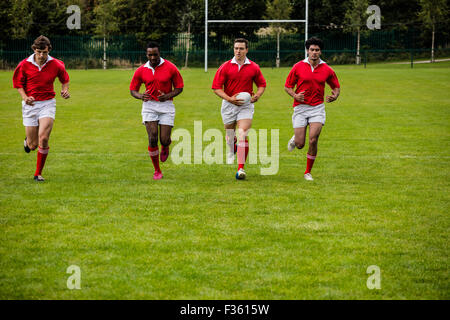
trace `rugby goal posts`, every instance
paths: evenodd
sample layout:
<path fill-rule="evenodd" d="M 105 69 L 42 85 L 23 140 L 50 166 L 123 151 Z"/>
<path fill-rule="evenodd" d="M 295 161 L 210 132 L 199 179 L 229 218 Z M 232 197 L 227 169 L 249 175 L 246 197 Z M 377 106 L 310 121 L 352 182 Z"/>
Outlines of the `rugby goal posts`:
<path fill-rule="evenodd" d="M 305 9 L 305 20 L 208 20 L 208 0 L 205 0 L 205 40 L 204 59 L 204 63 L 205 73 L 208 69 L 208 24 L 211 23 L 305 23 L 305 42 L 308 38 L 308 0 L 306 0 Z M 305 58 L 307 57 L 307 53 L 305 49 Z"/>

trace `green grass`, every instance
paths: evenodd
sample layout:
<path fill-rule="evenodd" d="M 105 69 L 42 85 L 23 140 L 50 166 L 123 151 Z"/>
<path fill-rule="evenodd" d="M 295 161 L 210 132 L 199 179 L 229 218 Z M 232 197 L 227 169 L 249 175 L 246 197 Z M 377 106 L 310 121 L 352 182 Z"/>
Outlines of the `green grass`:
<path fill-rule="evenodd" d="M 253 128 L 258 129 L 280 129 L 280 168 L 276 175 L 260 176 L 260 164 L 246 166 L 247 181 L 235 181 L 235 166 L 212 164 L 175 165 L 170 159 L 163 164 L 164 180 L 152 181 L 152 166 L 148 154 L 145 128 L 140 124 L 140 103 L 128 94 L 132 70 L 70 70 L 72 99 L 65 101 L 57 97 L 57 117 L 50 141 L 50 152 L 44 172 L 46 183 L 38 184 L 32 180 L 36 154 L 25 154 L 21 145 L 24 137 L 19 96 L 11 84 L 12 72 L 0 71 L 0 189 L 0 299 L 449 299 L 449 248 L 450 62 L 431 65 L 368 65 L 368 69 L 352 66 L 335 66 L 343 90 L 339 100 L 327 106 L 327 122 L 319 141 L 319 153 L 312 172 L 315 180 L 309 183 L 303 179 L 307 151 L 288 152 L 285 145 L 291 136 L 291 100 L 282 90 L 289 69 L 262 69 L 269 86 L 256 107 Z M 188 129 L 193 134 L 194 120 L 202 120 L 204 131 L 209 128 L 222 129 L 219 99 L 209 89 L 215 70 L 182 69 L 186 89 L 175 101 L 177 111 L 175 127 Z M 366 268 L 375 264 L 381 268 L 381 290 L 368 290 Z M 66 268 L 77 264 L 81 269 L 81 290 L 68 290 Z"/>

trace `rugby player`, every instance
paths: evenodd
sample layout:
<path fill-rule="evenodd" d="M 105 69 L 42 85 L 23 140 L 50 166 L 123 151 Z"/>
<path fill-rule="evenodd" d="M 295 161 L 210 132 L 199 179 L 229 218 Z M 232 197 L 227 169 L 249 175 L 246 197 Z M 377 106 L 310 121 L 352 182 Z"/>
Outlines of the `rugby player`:
<path fill-rule="evenodd" d="M 224 127 L 226 131 L 226 141 L 228 146 L 227 161 L 228 165 L 234 163 L 234 153 L 237 152 L 238 166 L 238 170 L 236 174 L 236 179 L 240 180 L 245 179 L 246 175 L 244 166 L 249 150 L 247 137 L 248 131 L 251 128 L 254 110 L 254 103 L 258 101 L 264 92 L 266 87 L 266 81 L 262 74 L 259 65 L 247 58 L 248 50 L 248 40 L 241 38 L 237 38 L 234 42 L 234 55 L 233 59 L 227 61 L 218 68 L 213 81 L 212 88 L 217 96 L 222 97 L 222 104 L 221 111 Z M 237 98 L 238 93 L 247 91 L 251 96 L 250 103 L 245 105 L 243 100 Z M 236 124 L 239 132 L 239 141 L 236 148 L 236 140 L 235 134 Z M 253 92 L 253 82 L 257 87 L 256 93 Z"/>
<path fill-rule="evenodd" d="M 311 173 L 312 168 L 317 155 L 318 147 L 318 139 L 326 119 L 324 100 L 324 94 L 325 82 L 332 88 L 332 94 L 326 97 L 326 102 L 330 103 L 334 101 L 339 97 L 340 91 L 340 85 L 337 77 L 333 69 L 320 59 L 321 53 L 324 46 L 322 40 L 312 37 L 305 42 L 305 46 L 307 50 L 308 57 L 294 65 L 287 78 L 285 84 L 285 90 L 290 96 L 294 98 L 292 121 L 294 130 L 294 134 L 288 143 L 288 150 L 293 151 L 296 147 L 301 150 L 304 146 L 307 126 L 309 126 L 309 146 L 307 154 L 307 163 L 303 178 L 309 181 L 313 180 Z"/>
<path fill-rule="evenodd" d="M 62 98 L 67 99 L 70 97 L 69 90 L 69 76 L 66 70 L 63 62 L 50 56 L 49 53 L 52 49 L 51 41 L 46 37 L 42 35 L 35 39 L 31 47 L 34 52 L 33 54 L 19 63 L 14 72 L 13 77 L 13 87 L 17 89 L 22 99 L 22 105 L 23 125 L 25 126 L 26 136 L 24 142 L 24 150 L 27 153 L 38 148 L 36 170 L 34 176 L 34 180 L 40 182 L 44 181 L 42 173 L 49 150 L 49 140 L 55 118 L 56 108 L 56 104 L 54 88 L 54 81 L 57 77 L 62 85 L 60 94 Z"/>
<path fill-rule="evenodd" d="M 142 106 L 142 121 L 146 128 L 149 142 L 148 151 L 155 170 L 153 177 L 154 181 L 162 179 L 163 175 L 158 161 L 165 162 L 169 155 L 169 147 L 171 143 L 171 132 L 174 125 L 175 113 L 175 107 L 173 102 L 173 98 L 180 94 L 183 90 L 184 85 L 182 76 L 176 66 L 171 62 L 162 58 L 160 54 L 160 47 L 158 43 L 154 42 L 148 42 L 146 49 L 146 53 L 148 61 L 137 69 L 134 74 L 130 86 L 130 92 L 133 97 L 143 101 Z M 139 93 L 140 88 L 143 83 L 146 89 L 144 93 Z M 158 131 L 161 145 L 161 152 L 159 152 L 158 141 Z"/>

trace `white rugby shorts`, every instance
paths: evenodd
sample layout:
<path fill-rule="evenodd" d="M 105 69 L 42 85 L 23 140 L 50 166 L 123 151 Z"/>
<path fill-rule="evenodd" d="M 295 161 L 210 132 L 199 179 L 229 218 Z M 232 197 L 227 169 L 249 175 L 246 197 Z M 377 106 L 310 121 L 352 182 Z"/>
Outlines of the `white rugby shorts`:
<path fill-rule="evenodd" d="M 34 101 L 34 105 L 29 105 L 22 101 L 22 105 L 23 125 L 27 127 L 30 126 L 39 126 L 39 119 L 47 117 L 55 119 L 56 107 L 56 101 L 54 98 L 49 100 L 39 101 Z"/>
<path fill-rule="evenodd" d="M 172 100 L 168 100 L 163 102 L 151 100 L 147 101 L 144 101 L 142 107 L 142 123 L 153 121 L 158 121 L 160 125 L 168 125 L 173 127 L 174 125 L 175 111 L 175 107 Z"/>
<path fill-rule="evenodd" d="M 237 106 L 225 100 L 222 101 L 221 113 L 224 124 L 229 124 L 237 121 L 243 119 L 253 119 L 254 109 L 254 104 L 250 103 L 247 105 L 241 106 Z"/>
<path fill-rule="evenodd" d="M 316 106 L 312 106 L 303 104 L 297 105 L 294 109 L 292 117 L 292 123 L 294 128 L 306 127 L 309 123 L 316 122 L 322 123 L 324 126 L 326 119 L 325 105 L 323 103 Z"/>

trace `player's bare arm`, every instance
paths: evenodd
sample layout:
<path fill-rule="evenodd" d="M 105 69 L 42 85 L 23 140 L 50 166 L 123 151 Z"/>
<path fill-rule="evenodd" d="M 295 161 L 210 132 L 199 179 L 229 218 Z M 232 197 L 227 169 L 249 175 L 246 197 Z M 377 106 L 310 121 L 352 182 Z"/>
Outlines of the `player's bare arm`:
<path fill-rule="evenodd" d="M 223 89 L 213 89 L 214 93 L 220 97 L 221 98 L 235 105 L 239 106 L 243 105 L 244 101 L 242 99 L 238 99 L 236 98 L 237 94 L 236 94 L 232 96 L 231 97 L 226 94 Z"/>
<path fill-rule="evenodd" d="M 253 103 L 257 102 L 264 92 L 265 91 L 265 87 L 258 87 L 257 90 L 257 92 L 253 95 L 251 99 L 251 103 Z"/>
<path fill-rule="evenodd" d="M 65 99 L 66 99 L 70 98 L 69 87 L 69 82 L 62 84 L 61 93 L 61 97 Z"/>
<path fill-rule="evenodd" d="M 285 87 L 285 91 L 292 97 L 297 101 L 301 103 L 305 102 L 304 101 L 304 95 L 305 91 L 302 91 L 298 93 L 294 93 L 296 92 L 291 88 Z"/>
<path fill-rule="evenodd" d="M 26 104 L 30 105 L 34 105 L 35 98 L 32 96 L 28 96 L 23 88 L 19 88 L 17 89 L 23 100 Z"/>
<path fill-rule="evenodd" d="M 170 92 L 165 94 L 165 93 L 160 90 L 159 91 L 160 95 L 158 96 L 158 100 L 162 102 L 169 100 L 175 97 L 180 94 L 183 90 L 183 88 L 174 88 L 174 90 Z"/>
<path fill-rule="evenodd" d="M 330 103 L 336 100 L 337 100 L 337 99 L 340 94 L 340 88 L 336 88 L 332 90 L 332 94 L 326 97 L 326 102 Z"/>
<path fill-rule="evenodd" d="M 135 98 L 140 100 L 147 101 L 151 99 L 151 96 L 146 92 L 142 93 L 142 94 L 135 90 L 130 90 L 130 94 Z"/>

